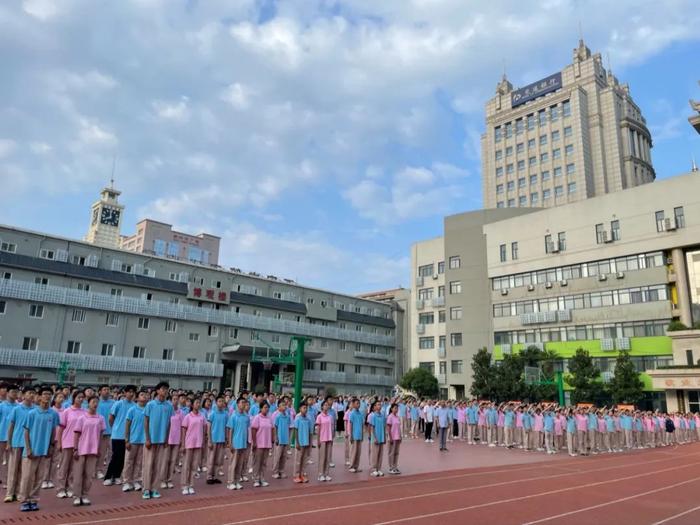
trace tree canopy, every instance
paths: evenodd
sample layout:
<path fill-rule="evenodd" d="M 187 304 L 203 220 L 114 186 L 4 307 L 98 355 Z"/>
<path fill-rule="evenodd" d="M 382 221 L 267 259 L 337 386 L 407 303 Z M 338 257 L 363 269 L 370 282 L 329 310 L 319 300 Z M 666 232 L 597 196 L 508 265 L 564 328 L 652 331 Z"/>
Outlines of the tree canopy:
<path fill-rule="evenodd" d="M 399 383 L 401 387 L 413 391 L 421 397 L 436 397 L 439 391 L 437 378 L 428 370 L 424 368 L 418 367 L 409 370 L 401 379 Z"/>

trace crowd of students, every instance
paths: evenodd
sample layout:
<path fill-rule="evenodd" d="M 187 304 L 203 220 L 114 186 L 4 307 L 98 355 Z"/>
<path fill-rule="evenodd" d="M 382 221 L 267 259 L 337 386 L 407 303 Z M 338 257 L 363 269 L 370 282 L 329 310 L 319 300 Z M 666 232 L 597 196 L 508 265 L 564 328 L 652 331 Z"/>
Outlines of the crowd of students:
<path fill-rule="evenodd" d="M 19 501 L 21 511 L 37 510 L 40 489 L 55 489 L 58 498 L 73 498 L 73 506 L 90 505 L 89 493 L 94 479 L 101 479 L 104 486 L 119 486 L 123 492 L 140 492 L 143 499 L 161 498 L 161 490 L 173 489 L 179 481 L 182 496 L 195 494 L 194 479 L 204 476 L 208 485 L 224 484 L 228 490 L 240 490 L 251 480 L 254 488 L 269 486 L 268 475 L 275 479 L 288 478 L 287 460 L 294 454 L 291 470 L 294 483 L 309 483 L 308 466 L 316 462 L 319 482 L 330 482 L 335 438 L 343 438 L 345 465 L 350 473 L 360 473 L 363 445 L 366 441 L 371 476 L 384 477 L 383 460 L 386 448 L 389 474 L 397 475 L 402 438 L 422 439 L 431 444 L 437 437 L 443 452 L 451 441 L 555 453 L 565 451 L 574 456 L 687 443 L 700 440 L 700 414 L 664 414 L 606 407 L 561 407 L 555 404 L 535 404 L 377 398 L 373 396 L 323 398 L 313 395 L 302 400 L 297 414 L 290 397 L 243 393 L 238 397 L 214 392 L 191 393 L 172 389 L 163 381 L 150 391 L 134 387 L 64 388 L 46 386 L 20 389 L 10 384 L 0 384 L 0 452 L 6 472 L 5 503 Z M 312 459 L 312 448 L 317 448 L 317 457 Z"/>

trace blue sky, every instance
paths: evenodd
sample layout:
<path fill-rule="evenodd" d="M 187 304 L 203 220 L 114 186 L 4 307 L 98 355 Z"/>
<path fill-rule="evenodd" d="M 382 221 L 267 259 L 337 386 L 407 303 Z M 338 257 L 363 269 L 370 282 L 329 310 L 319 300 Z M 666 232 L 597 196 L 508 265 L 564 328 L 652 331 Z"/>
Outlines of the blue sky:
<path fill-rule="evenodd" d="M 0 59 L 3 66 L 0 99 L 0 222 L 80 239 L 86 233 L 90 205 L 110 177 L 112 161 L 116 156 L 116 181 L 126 207 L 122 233 L 132 233 L 135 222 L 144 216 L 166 221 L 187 232 L 205 231 L 222 236 L 222 264 L 295 279 L 308 284 L 352 293 L 409 284 L 410 243 L 441 234 L 443 215 L 481 207 L 479 136 L 483 131 L 483 105 L 493 94 L 505 63 L 509 79 L 518 87 L 547 75 L 570 63 L 580 21 L 588 47 L 609 56 L 615 75 L 628 84 L 648 121 L 654 139 L 653 162 L 660 179 L 689 170 L 691 154 L 700 160 L 700 139 L 687 122 L 689 97 L 700 98 L 698 59 L 700 55 L 700 12 L 695 1 L 467 2 L 460 0 L 363 0 L 231 1 L 126 0 L 100 3 L 87 0 L 20 0 L 0 3 Z"/>

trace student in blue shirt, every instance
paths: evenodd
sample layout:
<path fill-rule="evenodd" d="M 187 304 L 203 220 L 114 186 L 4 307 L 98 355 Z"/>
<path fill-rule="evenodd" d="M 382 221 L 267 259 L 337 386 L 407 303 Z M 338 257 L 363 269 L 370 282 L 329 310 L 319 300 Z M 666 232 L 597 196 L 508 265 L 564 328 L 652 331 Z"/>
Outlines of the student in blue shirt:
<path fill-rule="evenodd" d="M 228 419 L 228 414 L 224 396 L 219 395 L 216 400 L 216 407 L 210 412 L 208 420 L 209 436 L 208 445 L 209 451 L 207 465 L 207 484 L 220 484 L 217 474 L 221 475 L 223 467 L 223 458 L 226 445 L 226 427 Z"/>
<path fill-rule="evenodd" d="M 314 426 L 314 421 L 308 416 L 308 404 L 302 403 L 299 408 L 299 414 L 297 414 L 294 421 L 293 438 L 296 444 L 296 453 L 294 475 L 294 483 L 308 483 L 309 479 L 304 470 L 304 467 L 311 450 L 311 441 L 312 429 Z"/>
<path fill-rule="evenodd" d="M 126 415 L 126 420 L 124 433 L 126 454 L 125 463 L 122 474 L 124 484 L 121 489 L 126 492 L 133 490 L 137 491 L 141 490 L 143 448 L 145 441 L 144 422 L 147 397 L 147 393 L 142 391 L 138 393 L 137 403 L 132 405 L 129 409 Z M 115 428 L 113 425 L 113 434 Z"/>
<path fill-rule="evenodd" d="M 155 387 L 156 397 L 147 403 L 144 414 L 145 445 L 143 467 L 143 499 L 160 498 L 160 493 L 156 490 L 160 485 L 164 474 L 162 466 L 167 464 L 167 442 L 169 431 L 170 419 L 174 411 L 172 404 L 167 398 L 170 385 L 166 382 L 160 382 Z"/>
<path fill-rule="evenodd" d="M 527 409 L 523 411 L 522 416 L 523 442 L 522 447 L 526 450 L 531 450 L 532 415 Z"/>
<path fill-rule="evenodd" d="M 226 425 L 226 440 L 227 446 L 232 450 L 232 455 L 228 473 L 227 486 L 228 490 L 241 490 L 243 487 L 241 483 L 248 456 L 248 433 L 251 421 L 247 409 L 248 402 L 245 398 L 239 397 L 236 404 L 236 409 L 228 418 Z"/>
<path fill-rule="evenodd" d="M 544 435 L 545 447 L 547 454 L 552 454 L 556 453 L 554 446 L 553 440 L 554 432 L 554 421 L 555 415 L 552 411 L 551 408 L 547 408 L 543 413 L 543 419 Z"/>
<path fill-rule="evenodd" d="M 112 456 L 105 474 L 103 485 L 108 486 L 121 483 L 121 477 L 124 466 L 125 452 L 126 452 L 125 445 L 126 441 L 125 437 L 126 421 L 128 411 L 135 405 L 134 401 L 136 386 L 129 385 L 124 388 L 124 398 L 112 403 L 109 413 L 108 419 L 108 423 L 110 430 Z"/>
<path fill-rule="evenodd" d="M 54 430 L 59 425 L 58 414 L 49 408 L 52 392 L 50 388 L 42 388 L 39 400 L 39 405 L 28 412 L 21 429 L 25 443 L 23 451 L 22 468 L 22 474 L 20 486 L 19 497 L 21 504 L 20 510 L 24 512 L 39 510 L 38 503 L 38 497 L 42 480 L 42 471 L 45 463 L 49 460 L 54 438 Z"/>
<path fill-rule="evenodd" d="M 371 463 L 372 469 L 371 475 L 375 477 L 385 476 L 381 469 L 384 445 L 386 441 L 386 418 L 382 412 L 379 401 L 375 401 L 371 406 L 368 418 L 368 424 L 372 438 L 371 453 L 372 459 Z"/>
<path fill-rule="evenodd" d="M 577 432 L 576 418 L 574 413 L 572 409 L 568 409 L 566 413 L 566 430 L 567 446 L 568 452 L 571 457 L 578 456 L 575 452 L 576 448 L 574 440 Z"/>
<path fill-rule="evenodd" d="M 272 423 L 273 427 L 272 432 L 273 443 L 275 446 L 275 454 L 272 471 L 272 477 L 276 479 L 286 478 L 285 470 L 287 451 L 290 441 L 290 435 L 291 419 L 287 412 L 287 407 L 284 399 L 280 399 L 277 408 L 272 417 Z"/>
<path fill-rule="evenodd" d="M 471 404 L 467 409 L 466 413 L 467 425 L 467 438 L 468 444 L 474 444 L 474 440 L 478 421 L 478 404 L 476 400 L 473 400 Z"/>
<path fill-rule="evenodd" d="M 8 449 L 8 431 L 10 414 L 16 405 L 16 401 L 19 393 L 16 386 L 4 383 L 0 387 L 0 458 L 5 458 L 5 454 Z"/>
<path fill-rule="evenodd" d="M 111 397 L 110 390 L 108 385 L 102 385 L 99 389 L 99 398 L 97 410 L 97 414 L 101 416 L 105 423 L 105 429 L 100 440 L 98 457 L 96 465 L 96 476 L 99 480 L 104 478 L 104 465 L 111 439 L 111 435 L 110 414 L 114 401 Z"/>
<path fill-rule="evenodd" d="M 359 465 L 361 457 L 362 442 L 364 435 L 364 415 L 360 409 L 360 401 L 354 398 L 351 403 L 349 416 L 348 417 L 348 422 L 350 426 L 350 434 L 349 436 L 351 448 L 350 453 L 350 462 L 349 471 L 353 473 L 361 472 Z"/>
<path fill-rule="evenodd" d="M 4 502 L 8 503 L 16 500 L 20 482 L 20 473 L 23 449 L 25 445 L 24 438 L 24 426 L 28 413 L 33 408 L 34 394 L 34 390 L 24 390 L 22 403 L 15 405 L 9 415 L 8 434 L 8 469 L 6 487 L 6 494 Z"/>
<path fill-rule="evenodd" d="M 511 404 L 510 403 L 506 405 L 504 412 L 504 441 L 507 448 L 514 448 L 514 443 L 513 441 L 514 437 L 514 432 L 516 415 Z"/>

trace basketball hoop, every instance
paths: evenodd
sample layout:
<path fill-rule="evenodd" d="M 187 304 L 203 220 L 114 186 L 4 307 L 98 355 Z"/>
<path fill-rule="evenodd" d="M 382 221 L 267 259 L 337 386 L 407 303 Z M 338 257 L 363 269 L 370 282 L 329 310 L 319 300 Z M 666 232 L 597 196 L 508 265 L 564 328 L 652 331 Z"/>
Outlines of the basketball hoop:
<path fill-rule="evenodd" d="M 263 360 L 262 363 L 264 370 L 267 371 L 271 370 L 273 364 L 271 360 Z"/>
<path fill-rule="evenodd" d="M 541 373 L 541 369 L 538 367 L 524 366 L 524 381 L 526 385 L 536 385 L 541 383 L 542 381 Z"/>

